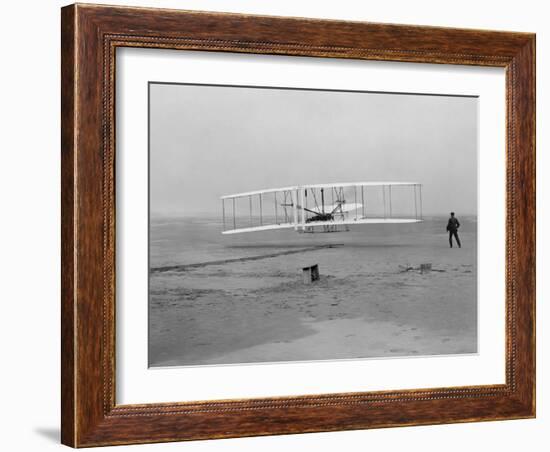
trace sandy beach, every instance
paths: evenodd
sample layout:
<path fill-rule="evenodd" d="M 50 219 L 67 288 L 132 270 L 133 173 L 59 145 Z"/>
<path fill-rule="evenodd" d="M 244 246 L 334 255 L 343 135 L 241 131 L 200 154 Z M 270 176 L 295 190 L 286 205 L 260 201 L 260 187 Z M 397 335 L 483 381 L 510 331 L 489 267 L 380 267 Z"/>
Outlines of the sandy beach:
<path fill-rule="evenodd" d="M 299 234 L 293 231 L 276 231 L 227 237 L 220 234 L 219 219 L 197 218 L 153 218 L 151 223 L 149 326 L 149 366 L 225 364 L 390 357 L 473 353 L 477 352 L 476 245 L 476 217 L 462 217 L 460 234 L 464 247 L 449 249 L 445 217 L 429 217 L 423 223 L 404 225 L 379 225 L 352 228 L 350 232 L 322 234 Z M 302 282 L 302 267 L 319 264 L 320 280 L 308 286 Z M 418 269 L 423 262 L 432 264 L 432 272 L 421 273 Z"/>

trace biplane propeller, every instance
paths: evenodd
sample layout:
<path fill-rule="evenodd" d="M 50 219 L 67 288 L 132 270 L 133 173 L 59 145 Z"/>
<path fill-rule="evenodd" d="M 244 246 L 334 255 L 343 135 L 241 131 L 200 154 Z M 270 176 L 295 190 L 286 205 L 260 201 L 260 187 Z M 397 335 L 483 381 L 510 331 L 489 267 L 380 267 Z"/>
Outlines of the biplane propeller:
<path fill-rule="evenodd" d="M 317 184 L 254 191 L 222 196 L 222 204 L 223 234 L 229 234 L 292 228 L 299 232 L 337 232 L 349 230 L 348 226 L 354 224 L 399 223 L 412 223 L 422 221 L 421 206 L 421 184 L 412 182 L 360 182 L 354 183 Z M 392 188 L 396 186 L 409 188 L 413 196 L 414 213 L 409 216 L 394 216 L 392 212 Z M 366 208 L 365 193 L 367 189 L 376 189 L 383 198 L 384 215 L 376 215 Z M 237 203 L 246 204 L 241 216 L 237 212 Z M 233 207 L 229 213 L 226 209 L 226 201 Z M 257 199 L 257 207 L 252 201 Z M 330 204 L 325 203 L 330 197 Z M 348 202 L 350 198 L 355 202 Z"/>

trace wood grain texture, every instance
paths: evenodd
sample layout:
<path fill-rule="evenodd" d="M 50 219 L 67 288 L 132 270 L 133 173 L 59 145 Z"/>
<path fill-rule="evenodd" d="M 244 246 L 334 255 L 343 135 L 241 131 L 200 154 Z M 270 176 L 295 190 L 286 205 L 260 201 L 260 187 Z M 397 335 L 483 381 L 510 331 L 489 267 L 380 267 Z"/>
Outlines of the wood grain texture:
<path fill-rule="evenodd" d="M 534 417 L 535 409 L 535 38 L 533 34 L 241 15 L 77 4 L 62 8 L 62 414 L 62 443 L 76 447 L 337 430 Z M 505 67 L 506 71 L 507 138 L 506 151 L 507 178 L 506 231 L 506 384 L 502 385 L 235 400 L 119 406 L 115 402 L 115 158 L 114 83 L 116 48 L 123 46 L 378 60 Z"/>
<path fill-rule="evenodd" d="M 73 304 L 76 299 L 74 295 L 74 252 L 75 248 L 74 231 L 74 170 L 73 166 L 75 155 L 75 112 L 74 99 L 75 65 L 74 52 L 75 46 L 74 33 L 74 8 L 62 9 L 61 48 L 61 65 L 62 77 L 61 90 L 62 94 L 61 103 L 62 114 L 61 119 L 62 128 L 61 133 L 61 189 L 62 193 L 61 200 L 61 255 L 62 259 L 61 278 L 61 300 L 62 304 L 61 333 L 61 389 L 62 393 L 61 408 L 63 415 L 63 425 L 61 433 L 61 439 L 64 444 L 75 444 L 74 432 L 76 388 L 74 384 L 75 368 L 74 355 L 75 333 L 74 317 L 76 310 Z"/>

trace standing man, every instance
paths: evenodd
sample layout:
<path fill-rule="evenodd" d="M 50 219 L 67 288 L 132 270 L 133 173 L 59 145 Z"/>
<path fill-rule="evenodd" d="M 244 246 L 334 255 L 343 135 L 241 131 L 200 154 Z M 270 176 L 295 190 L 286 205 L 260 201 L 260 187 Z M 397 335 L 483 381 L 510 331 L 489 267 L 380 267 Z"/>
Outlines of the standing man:
<path fill-rule="evenodd" d="M 460 224 L 458 220 L 455 216 L 455 212 L 451 212 L 450 214 L 451 216 L 448 221 L 447 228 L 448 233 L 449 231 L 449 240 L 450 248 L 452 248 L 453 247 L 452 238 L 454 236 L 458 245 L 459 248 L 461 248 L 461 244 L 460 240 L 458 236 L 458 229 L 460 226 Z"/>

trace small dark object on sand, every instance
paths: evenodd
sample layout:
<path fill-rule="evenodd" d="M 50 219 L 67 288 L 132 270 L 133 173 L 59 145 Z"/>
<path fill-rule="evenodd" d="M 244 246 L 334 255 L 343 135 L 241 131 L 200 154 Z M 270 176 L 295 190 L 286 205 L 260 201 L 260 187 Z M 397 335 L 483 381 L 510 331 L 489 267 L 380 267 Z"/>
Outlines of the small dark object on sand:
<path fill-rule="evenodd" d="M 421 264 L 420 267 L 405 266 L 399 265 L 399 271 L 403 273 L 404 272 L 414 271 L 415 272 L 419 272 L 422 274 L 432 272 L 446 272 L 446 270 L 433 268 L 431 263 L 427 263 L 425 264 Z"/>
<path fill-rule="evenodd" d="M 415 270 L 415 268 L 411 266 L 405 266 L 399 265 L 400 272 L 406 272 Z"/>
<path fill-rule="evenodd" d="M 303 273 L 303 282 L 306 284 L 310 284 L 315 281 L 319 280 L 319 269 L 318 264 L 316 264 L 311 266 L 305 267 L 302 269 Z"/>
<path fill-rule="evenodd" d="M 430 263 L 423 263 L 425 264 L 421 264 L 420 269 L 421 273 L 429 273 L 432 269 L 432 264 Z"/>

